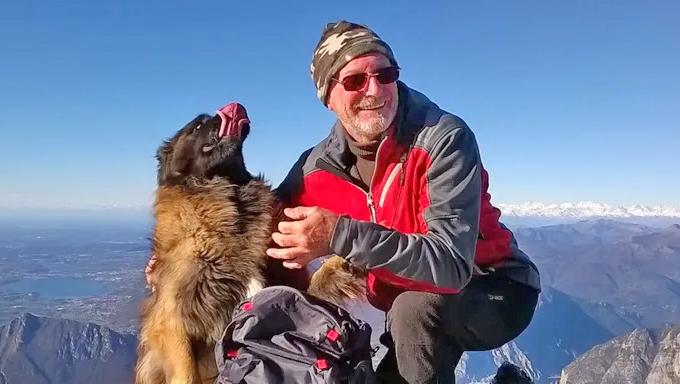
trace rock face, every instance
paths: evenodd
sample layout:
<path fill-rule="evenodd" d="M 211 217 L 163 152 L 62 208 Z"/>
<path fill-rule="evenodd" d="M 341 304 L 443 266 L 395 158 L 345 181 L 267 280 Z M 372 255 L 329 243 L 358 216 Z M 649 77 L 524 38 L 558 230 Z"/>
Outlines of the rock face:
<path fill-rule="evenodd" d="M 71 383 L 76 384 L 95 383 L 100 384 L 129 383 L 133 381 L 133 371 L 136 358 L 136 339 L 134 335 L 120 334 L 105 327 L 89 323 L 84 323 L 68 320 L 37 317 L 30 314 L 25 314 L 0 328 L 0 384 L 19 384 L 23 383 L 42 384 Z"/>
<path fill-rule="evenodd" d="M 596 346 L 567 366 L 563 371 L 560 384 L 671 384 L 680 383 L 680 326 L 676 325 L 659 330 L 637 329 L 631 333 L 616 338 L 606 343 Z"/>

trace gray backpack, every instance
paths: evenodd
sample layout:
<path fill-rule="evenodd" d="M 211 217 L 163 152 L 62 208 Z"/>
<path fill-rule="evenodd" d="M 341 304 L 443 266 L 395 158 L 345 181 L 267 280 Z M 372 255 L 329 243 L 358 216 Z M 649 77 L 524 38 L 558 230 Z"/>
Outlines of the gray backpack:
<path fill-rule="evenodd" d="M 288 384 L 344 383 L 359 384 L 376 383 L 371 361 L 372 353 L 370 343 L 371 327 L 364 322 L 354 318 L 342 308 L 307 295 L 290 287 L 277 286 L 266 288 L 242 303 L 235 309 L 232 318 L 215 350 L 219 374 L 216 384 L 253 384 L 257 383 Z"/>

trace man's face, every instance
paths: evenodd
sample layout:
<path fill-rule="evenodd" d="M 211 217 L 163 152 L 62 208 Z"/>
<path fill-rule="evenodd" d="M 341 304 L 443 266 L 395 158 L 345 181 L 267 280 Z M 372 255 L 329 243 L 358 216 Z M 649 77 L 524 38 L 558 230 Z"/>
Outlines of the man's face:
<path fill-rule="evenodd" d="M 328 99 L 328 106 L 336 115 L 350 135 L 358 142 L 367 142 L 375 139 L 390 126 L 395 118 L 398 104 L 398 98 L 397 83 L 381 84 L 376 77 L 372 75 L 364 88 L 356 91 L 348 91 L 337 81 L 333 80 Z M 388 58 L 381 54 L 370 54 L 353 59 L 347 63 L 334 78 L 340 81 L 346 76 L 363 73 L 373 74 L 382 69 L 392 66 Z"/>

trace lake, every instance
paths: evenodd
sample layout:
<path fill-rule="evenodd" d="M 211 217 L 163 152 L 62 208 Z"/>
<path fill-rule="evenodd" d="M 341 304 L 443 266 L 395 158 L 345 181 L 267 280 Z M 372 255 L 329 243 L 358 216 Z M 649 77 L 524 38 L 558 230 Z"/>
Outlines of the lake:
<path fill-rule="evenodd" d="M 44 279 L 25 279 L 0 286 L 0 291 L 25 294 L 31 293 L 35 293 L 44 298 L 54 299 L 75 298 L 81 298 L 106 295 L 111 289 L 107 284 L 103 282 L 74 278 L 46 278 Z"/>

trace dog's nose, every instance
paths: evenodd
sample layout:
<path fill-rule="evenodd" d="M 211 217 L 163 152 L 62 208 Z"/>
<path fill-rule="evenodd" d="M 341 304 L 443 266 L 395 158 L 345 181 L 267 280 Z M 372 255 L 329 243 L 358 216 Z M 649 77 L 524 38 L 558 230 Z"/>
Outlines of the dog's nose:
<path fill-rule="evenodd" d="M 221 138 L 225 136 L 236 137 L 241 137 L 242 129 L 245 124 L 250 124 L 250 120 L 248 118 L 246 109 L 240 104 L 236 102 L 232 102 L 219 109 L 216 113 L 220 116 L 222 120 L 219 132 L 219 137 Z"/>

